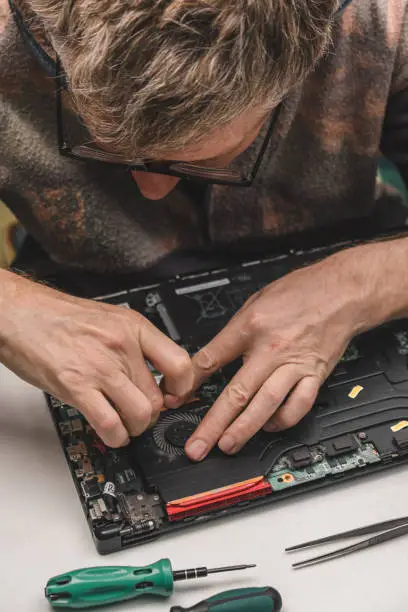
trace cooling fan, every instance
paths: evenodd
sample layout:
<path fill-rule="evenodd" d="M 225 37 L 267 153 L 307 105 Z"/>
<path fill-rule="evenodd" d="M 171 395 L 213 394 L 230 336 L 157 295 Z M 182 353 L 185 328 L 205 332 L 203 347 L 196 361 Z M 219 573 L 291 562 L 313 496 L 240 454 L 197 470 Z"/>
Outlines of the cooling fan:
<path fill-rule="evenodd" d="M 168 455 L 185 455 L 184 447 L 188 439 L 193 433 L 201 421 L 209 406 L 202 406 L 199 410 L 192 412 L 185 412 L 181 413 L 175 411 L 167 415 L 158 422 L 152 431 L 153 440 L 159 449 Z"/>

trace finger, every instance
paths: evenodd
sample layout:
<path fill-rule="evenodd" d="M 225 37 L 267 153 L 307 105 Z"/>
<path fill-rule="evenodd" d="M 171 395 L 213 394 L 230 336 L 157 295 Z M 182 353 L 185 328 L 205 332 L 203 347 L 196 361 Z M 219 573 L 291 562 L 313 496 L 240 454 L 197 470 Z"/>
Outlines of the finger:
<path fill-rule="evenodd" d="M 197 389 L 208 377 L 224 366 L 241 356 L 245 351 L 248 341 L 248 335 L 242 332 L 242 326 L 240 323 L 240 316 L 235 319 L 232 319 L 210 342 L 193 356 L 192 361 L 194 376 L 193 389 Z"/>
<path fill-rule="evenodd" d="M 239 318 L 239 312 L 218 335 L 192 357 L 192 363 L 194 379 L 192 385 L 191 391 L 194 392 L 210 376 L 224 366 L 239 357 L 243 355 L 248 343 L 248 335 L 242 332 L 242 318 Z M 186 396 L 168 393 L 164 394 L 164 402 L 167 408 L 172 409 L 180 407 L 187 400 Z M 167 387 L 165 391 L 170 391 Z"/>
<path fill-rule="evenodd" d="M 152 415 L 152 406 L 148 399 L 144 394 L 124 373 L 119 373 L 105 381 L 102 391 L 114 404 L 126 426 L 128 431 L 131 436 L 138 436 L 148 428 Z"/>
<path fill-rule="evenodd" d="M 262 427 L 268 420 L 278 409 L 282 404 L 290 391 L 298 382 L 301 375 L 298 366 L 289 364 L 278 368 L 265 382 L 246 409 L 232 424 L 224 433 L 219 442 L 219 448 L 224 452 L 228 454 L 233 454 L 240 450 Z"/>
<path fill-rule="evenodd" d="M 151 408 L 151 423 L 156 422 L 164 405 L 164 399 L 161 390 L 148 366 L 138 345 L 133 351 L 129 364 L 130 368 L 131 380 L 136 386 L 145 396 L 149 400 Z"/>
<path fill-rule="evenodd" d="M 233 421 L 245 408 L 273 370 L 273 365 L 265 359 L 261 352 L 246 361 L 218 398 L 186 445 L 186 452 L 190 459 L 198 461 L 203 459 L 217 442 L 227 428 Z"/>
<path fill-rule="evenodd" d="M 170 410 L 178 408 L 182 405 L 185 406 L 200 401 L 201 397 L 199 392 L 193 392 L 181 399 L 175 396 L 165 395 L 164 400 L 166 409 L 170 409 Z M 166 403 L 166 398 L 169 398 L 167 402 Z"/>
<path fill-rule="evenodd" d="M 89 423 L 103 441 L 109 446 L 114 448 L 124 446 L 129 443 L 129 435 L 119 415 L 113 407 L 100 391 L 91 388 L 90 390 L 82 393 L 77 399 L 75 397 L 73 404 L 78 407 Z"/>
<path fill-rule="evenodd" d="M 141 327 L 140 332 L 140 344 L 142 352 L 165 378 L 164 384 L 168 392 L 177 396 L 184 396 L 191 390 L 194 379 L 192 363 L 188 352 L 166 336 L 152 324 L 146 320 Z"/>
<path fill-rule="evenodd" d="M 319 391 L 320 383 L 318 377 L 307 376 L 301 380 L 286 401 L 266 424 L 264 430 L 270 432 L 287 429 L 297 424 L 311 409 L 316 400 Z"/>
<path fill-rule="evenodd" d="M 158 421 L 161 415 L 161 412 L 157 413 L 152 413 L 150 421 L 148 426 L 147 429 L 150 429 L 154 427 Z"/>
<path fill-rule="evenodd" d="M 197 390 L 193 388 L 193 390 L 187 395 L 183 397 L 179 397 L 174 395 L 166 394 L 164 396 L 164 404 L 166 408 L 171 410 L 179 408 L 179 407 L 188 403 L 194 398 L 197 397 Z M 248 361 L 250 355 L 243 355 L 242 360 L 244 364 Z"/>
<path fill-rule="evenodd" d="M 164 404 L 166 408 L 171 410 L 176 409 L 185 404 L 189 402 L 194 396 L 194 392 L 187 394 L 181 397 L 165 393 L 164 398 Z"/>

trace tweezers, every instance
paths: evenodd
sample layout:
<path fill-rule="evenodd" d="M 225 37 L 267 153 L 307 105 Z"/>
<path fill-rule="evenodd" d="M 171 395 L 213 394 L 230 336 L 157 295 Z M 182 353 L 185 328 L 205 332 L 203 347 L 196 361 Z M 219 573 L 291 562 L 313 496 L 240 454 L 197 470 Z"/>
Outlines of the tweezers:
<path fill-rule="evenodd" d="M 343 539 L 376 533 L 378 534 L 352 545 L 337 549 L 331 552 L 292 564 L 292 568 L 298 569 L 314 565 L 338 558 L 382 543 L 399 537 L 408 534 L 408 516 L 399 518 L 393 519 L 372 524 L 310 541 L 297 545 L 286 548 L 285 551 L 290 552 L 296 551 L 326 543 L 343 540 Z"/>

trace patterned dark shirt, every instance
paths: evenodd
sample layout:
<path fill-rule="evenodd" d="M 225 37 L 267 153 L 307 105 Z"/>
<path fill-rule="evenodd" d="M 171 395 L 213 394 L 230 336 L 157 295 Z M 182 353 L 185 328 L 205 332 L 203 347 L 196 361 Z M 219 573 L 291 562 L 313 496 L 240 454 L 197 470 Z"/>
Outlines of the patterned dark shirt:
<path fill-rule="evenodd" d="M 404 177 L 408 177 L 407 137 L 408 133 L 408 31 L 407 0 L 354 0 L 337 19 L 334 28 L 332 47 L 303 85 L 289 94 L 280 114 L 268 155 L 254 187 L 240 189 L 216 186 L 209 189 L 205 199 L 196 198 L 182 184 L 161 201 L 151 201 L 142 197 L 129 171 L 98 164 L 83 164 L 60 156 L 57 149 L 54 89 L 54 82 L 30 53 L 7 9 L 5 0 L 0 1 L 0 195 L 28 231 L 54 260 L 70 266 L 98 272 L 130 272 L 148 268 L 172 252 L 213 245 L 227 247 L 240 238 L 259 239 L 276 237 L 372 214 L 375 208 L 376 167 L 380 153 L 384 153 L 398 165 Z M 17 4 L 36 39 L 52 55 L 41 22 L 25 7 L 25 0 L 18 0 Z"/>

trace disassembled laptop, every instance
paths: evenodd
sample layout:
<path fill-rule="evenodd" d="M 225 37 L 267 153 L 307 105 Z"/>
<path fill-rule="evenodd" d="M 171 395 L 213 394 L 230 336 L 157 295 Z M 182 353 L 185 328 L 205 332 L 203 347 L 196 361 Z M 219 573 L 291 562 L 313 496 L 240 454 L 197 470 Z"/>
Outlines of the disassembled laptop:
<path fill-rule="evenodd" d="M 284 433 L 258 433 L 236 457 L 227 456 L 216 449 L 201 463 L 193 465 L 184 454 L 184 444 L 239 366 L 233 363 L 206 382 L 192 402 L 179 410 L 165 413 L 156 425 L 126 448 L 118 450 L 107 448 L 77 411 L 52 397 L 48 399 L 66 457 L 99 553 L 113 552 L 191 525 L 272 502 L 299 493 L 396 465 L 408 459 L 408 321 L 403 320 L 386 325 L 354 339 L 340 362 L 322 388 L 312 412 L 296 427 Z M 202 274 L 177 278 L 154 286 L 138 288 L 100 299 L 139 311 L 174 340 L 193 353 L 217 333 L 251 294 L 293 269 L 310 264 L 330 254 L 343 245 L 337 245 L 282 255 Z M 159 382 L 161 373 L 153 372 Z"/>

